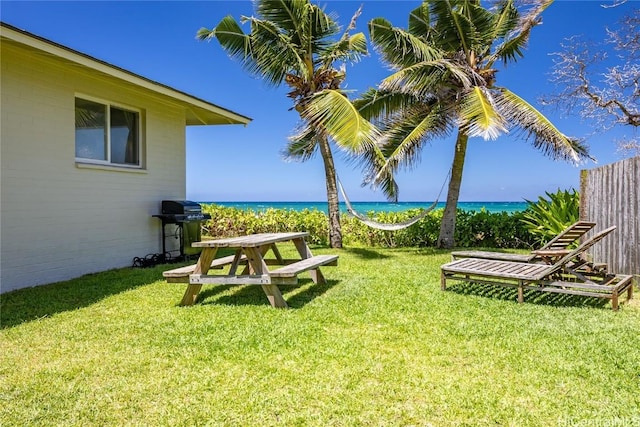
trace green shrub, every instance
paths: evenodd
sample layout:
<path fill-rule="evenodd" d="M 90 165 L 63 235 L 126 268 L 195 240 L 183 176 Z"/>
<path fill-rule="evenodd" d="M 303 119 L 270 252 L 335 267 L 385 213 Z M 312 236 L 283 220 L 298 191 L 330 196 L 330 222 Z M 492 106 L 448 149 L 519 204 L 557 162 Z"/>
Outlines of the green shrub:
<path fill-rule="evenodd" d="M 525 248 L 530 248 L 534 242 L 531 235 L 522 224 L 523 214 L 519 212 L 511 214 L 505 212 L 495 213 L 490 213 L 485 210 L 478 212 L 459 210 L 457 214 L 455 236 L 456 245 L 463 247 Z"/>
<path fill-rule="evenodd" d="M 217 238 L 229 237 L 248 234 L 270 232 L 308 231 L 310 233 L 309 242 L 315 244 L 328 245 L 328 222 L 325 214 L 317 209 L 311 210 L 307 209 L 300 211 L 270 208 L 263 211 L 245 210 L 211 204 L 202 204 L 202 211 L 211 215 L 211 219 L 204 222 L 203 227 L 205 236 Z"/>
<path fill-rule="evenodd" d="M 545 192 L 548 199 L 543 196 L 539 197 L 537 202 L 526 200 L 528 207 L 523 213 L 523 217 L 522 221 L 529 233 L 534 235 L 538 244 L 544 244 L 550 240 L 566 228 L 579 220 L 580 199 L 579 194 L 575 189 L 567 190 L 562 190 L 558 189 L 556 193 Z"/>
<path fill-rule="evenodd" d="M 328 245 L 328 223 L 326 214 L 316 209 L 298 211 L 291 209 L 267 209 L 263 211 L 246 210 L 209 204 L 202 204 L 203 212 L 210 214 L 212 218 L 203 224 L 205 237 L 220 238 L 246 234 L 269 232 L 308 231 L 310 244 Z M 464 247 L 529 248 L 534 244 L 534 237 L 524 226 L 523 213 L 490 213 L 486 211 L 477 212 L 458 210 L 455 237 L 457 246 Z M 433 247 L 437 243 L 443 211 L 439 209 L 432 212 L 412 226 L 396 231 L 387 231 L 371 228 L 352 216 L 342 213 L 341 219 L 343 243 L 347 246 L 394 247 Z M 411 219 L 420 213 L 422 209 L 411 209 L 403 212 L 368 212 L 367 216 L 378 222 L 389 223 L 397 223 Z"/>

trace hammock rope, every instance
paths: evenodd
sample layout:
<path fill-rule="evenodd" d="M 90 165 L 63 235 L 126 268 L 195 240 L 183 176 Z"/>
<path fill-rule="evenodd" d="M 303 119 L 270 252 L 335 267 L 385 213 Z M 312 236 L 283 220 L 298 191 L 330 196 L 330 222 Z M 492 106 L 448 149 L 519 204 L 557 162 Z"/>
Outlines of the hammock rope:
<path fill-rule="evenodd" d="M 397 231 L 408 227 L 416 223 L 422 219 L 437 206 L 440 197 L 451 174 L 451 170 L 450 170 L 444 181 L 436 199 L 432 204 L 416 216 L 407 220 L 397 223 L 385 223 L 376 221 L 356 211 L 351 204 L 347 196 L 339 177 L 337 177 L 337 182 L 348 212 L 366 225 L 372 228 L 388 231 Z"/>

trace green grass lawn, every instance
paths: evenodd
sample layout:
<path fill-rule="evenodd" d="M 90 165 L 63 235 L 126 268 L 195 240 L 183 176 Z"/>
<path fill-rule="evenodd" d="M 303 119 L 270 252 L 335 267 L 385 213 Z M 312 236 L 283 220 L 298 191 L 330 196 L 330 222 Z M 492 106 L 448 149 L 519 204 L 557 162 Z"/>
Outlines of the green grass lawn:
<path fill-rule="evenodd" d="M 75 280 L 2 295 L 0 317 L 0 426 L 197 426 L 592 426 L 609 425 L 640 426 L 640 303 L 624 301 L 619 312 L 612 312 L 609 301 L 572 296 L 525 293 L 525 304 L 516 304 L 516 290 L 453 284 L 446 292 L 439 289 L 439 266 L 450 259 L 450 253 L 431 249 L 314 249 L 314 253 L 340 253 L 339 266 L 322 268 L 329 283 L 315 286 L 306 273 L 298 286 L 282 288 L 290 310 L 273 309 L 258 286 L 225 287 L 205 286 L 196 306 L 178 307 L 186 285 L 165 283 L 161 272 L 176 265 L 144 269 L 125 269 L 86 276 Z"/>

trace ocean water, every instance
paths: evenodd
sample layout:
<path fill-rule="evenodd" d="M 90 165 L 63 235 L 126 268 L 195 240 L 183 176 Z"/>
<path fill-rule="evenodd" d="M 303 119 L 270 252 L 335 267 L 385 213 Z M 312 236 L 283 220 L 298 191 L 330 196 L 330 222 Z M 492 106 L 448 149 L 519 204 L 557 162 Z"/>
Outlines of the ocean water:
<path fill-rule="evenodd" d="M 277 209 L 289 209 L 299 211 L 306 209 L 312 210 L 316 209 L 327 213 L 327 201 L 309 202 L 229 202 L 205 201 L 200 203 L 213 204 L 245 210 L 262 211 L 270 208 Z M 401 202 L 397 203 L 385 202 L 351 202 L 354 209 L 360 213 L 377 212 L 397 212 L 420 208 L 427 208 L 434 202 Z M 493 213 L 505 212 L 512 213 L 525 210 L 528 204 L 524 202 L 458 202 L 458 208 L 463 210 L 476 212 L 484 209 L 488 212 Z M 340 201 L 340 206 L 341 212 L 346 212 L 346 207 L 344 203 Z M 435 209 L 444 208 L 445 202 L 439 202 Z"/>

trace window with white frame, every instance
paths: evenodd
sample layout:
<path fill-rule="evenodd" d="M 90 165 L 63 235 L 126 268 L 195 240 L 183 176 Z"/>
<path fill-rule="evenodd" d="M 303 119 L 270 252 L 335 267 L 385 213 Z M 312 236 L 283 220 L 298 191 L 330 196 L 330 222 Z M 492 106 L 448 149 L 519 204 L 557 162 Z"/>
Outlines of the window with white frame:
<path fill-rule="evenodd" d="M 109 104 L 76 97 L 75 102 L 75 154 L 78 161 L 125 166 L 140 167 L 140 113 Z"/>

